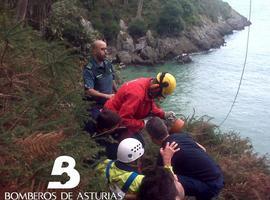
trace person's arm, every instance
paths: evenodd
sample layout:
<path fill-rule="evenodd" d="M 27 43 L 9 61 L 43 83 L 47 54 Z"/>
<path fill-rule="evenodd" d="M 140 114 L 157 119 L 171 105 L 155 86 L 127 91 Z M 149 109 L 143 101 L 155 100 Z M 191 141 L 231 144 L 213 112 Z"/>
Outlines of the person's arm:
<path fill-rule="evenodd" d="M 119 114 L 122 119 L 123 123 L 129 128 L 136 130 L 141 129 L 144 127 L 144 121 L 140 119 L 135 119 L 134 116 L 140 105 L 141 105 L 142 101 L 142 100 L 137 98 L 139 97 L 132 93 L 128 93 L 125 97 L 125 102 L 121 105 L 121 109 L 119 110 Z"/>
<path fill-rule="evenodd" d="M 114 93 L 116 93 L 118 89 L 117 86 L 116 82 L 117 81 L 113 80 L 113 89 Z"/>
<path fill-rule="evenodd" d="M 92 88 L 91 89 L 89 88 L 85 90 L 86 94 L 86 95 L 99 98 L 109 99 L 113 96 L 115 95 L 113 94 L 108 94 L 102 93 Z"/>
<path fill-rule="evenodd" d="M 84 69 L 83 74 L 84 84 L 85 90 L 85 94 L 88 96 L 92 96 L 92 97 L 108 99 L 112 97 L 114 95 L 112 94 L 106 94 L 98 91 L 94 89 L 95 82 L 95 78 L 91 70 L 89 69 Z"/>
<path fill-rule="evenodd" d="M 95 170 L 99 173 L 97 174 L 101 175 L 105 177 L 106 168 L 107 164 L 111 161 L 108 159 L 107 159 L 103 161 L 98 164 L 95 168 Z"/>
<path fill-rule="evenodd" d="M 154 113 L 154 115 L 159 117 L 163 119 L 164 119 L 165 115 L 165 113 L 162 109 L 157 107 L 156 103 L 153 101 L 152 104 L 152 111 L 151 111 L 153 115 Z"/>
<path fill-rule="evenodd" d="M 165 167 L 171 167 L 171 160 L 175 152 L 179 151 L 181 149 L 177 146 L 179 145 L 175 142 L 170 143 L 168 142 L 167 142 L 165 148 L 160 148 L 160 153 L 162 157 L 163 161 L 164 168 Z"/>
<path fill-rule="evenodd" d="M 116 93 L 118 89 L 115 79 L 116 79 L 116 73 L 114 67 L 110 61 L 110 67 L 112 72 L 113 80 L 113 85 L 112 83 L 113 87 L 114 88 L 112 88 L 114 93 Z"/>
<path fill-rule="evenodd" d="M 183 200 L 185 196 L 185 192 L 183 187 L 176 174 L 174 174 L 171 164 L 171 160 L 175 152 L 179 151 L 181 149 L 176 147 L 178 147 L 178 144 L 175 142 L 170 143 L 169 145 L 168 141 L 164 149 L 162 148 L 160 149 L 160 153 L 162 156 L 163 160 L 164 168 L 169 170 L 172 174 L 174 178 L 175 183 L 175 187 L 178 192 L 176 199 Z"/>

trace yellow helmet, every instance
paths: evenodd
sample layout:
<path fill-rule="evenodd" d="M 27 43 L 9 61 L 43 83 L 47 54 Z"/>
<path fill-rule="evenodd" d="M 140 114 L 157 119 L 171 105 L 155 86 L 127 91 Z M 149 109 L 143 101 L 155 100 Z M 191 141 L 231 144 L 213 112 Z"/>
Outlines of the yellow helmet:
<path fill-rule="evenodd" d="M 162 89 L 161 94 L 164 96 L 169 95 L 173 93 L 176 87 L 176 80 L 174 76 L 169 73 L 165 72 L 161 72 L 159 73 L 158 73 L 156 78 L 159 84 L 161 89 Z"/>

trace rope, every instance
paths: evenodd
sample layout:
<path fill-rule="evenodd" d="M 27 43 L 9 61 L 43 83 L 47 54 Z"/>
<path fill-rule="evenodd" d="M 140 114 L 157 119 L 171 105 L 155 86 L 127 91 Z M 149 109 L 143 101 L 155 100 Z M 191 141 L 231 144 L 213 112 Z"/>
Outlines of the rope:
<path fill-rule="evenodd" d="M 246 47 L 245 57 L 242 71 L 238 87 L 237 91 L 232 104 L 229 111 L 223 121 L 218 125 L 219 127 L 223 125 L 224 123 L 228 118 L 230 114 L 231 113 L 234 106 L 240 90 L 244 74 L 246 66 L 248 54 L 249 44 L 250 30 L 250 26 L 252 25 L 249 25 L 248 30 L 247 40 Z M 251 16 L 252 4 L 252 0 L 250 0 L 249 11 L 249 15 L 248 19 L 250 22 Z"/>

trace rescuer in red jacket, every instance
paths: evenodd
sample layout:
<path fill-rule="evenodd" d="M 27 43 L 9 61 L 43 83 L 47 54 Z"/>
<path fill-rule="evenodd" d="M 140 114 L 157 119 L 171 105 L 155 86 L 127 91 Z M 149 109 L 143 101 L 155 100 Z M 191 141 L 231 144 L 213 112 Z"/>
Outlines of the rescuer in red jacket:
<path fill-rule="evenodd" d="M 166 72 L 162 72 L 157 74 L 156 78 L 140 78 L 127 82 L 122 85 L 114 96 L 105 103 L 104 107 L 118 113 L 122 120 L 122 124 L 126 126 L 133 133 L 137 132 L 142 129 L 145 125 L 144 118 L 153 115 L 165 119 L 175 114 L 171 111 L 165 113 L 162 109 L 158 108 L 154 101 L 154 98 L 164 98 L 168 95 L 172 94 L 176 86 L 176 81 L 173 75 Z"/>

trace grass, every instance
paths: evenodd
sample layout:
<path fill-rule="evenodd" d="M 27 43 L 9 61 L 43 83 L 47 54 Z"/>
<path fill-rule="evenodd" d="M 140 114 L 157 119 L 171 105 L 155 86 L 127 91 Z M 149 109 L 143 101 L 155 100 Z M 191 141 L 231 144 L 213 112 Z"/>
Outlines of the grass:
<path fill-rule="evenodd" d="M 200 117 L 196 117 L 195 115 L 185 119 L 186 122 L 184 130 L 190 133 L 192 137 L 206 148 L 207 152 L 220 166 L 224 175 L 225 182 L 225 186 L 218 198 L 221 200 L 229 199 L 242 200 L 265 200 L 270 199 L 270 166 L 269 158 L 267 155 L 261 156 L 255 153 L 250 141 L 246 139 L 241 138 L 238 133 L 233 132 L 223 133 L 220 130 L 216 125 L 211 123 L 211 118 L 206 116 Z M 158 147 L 154 145 L 146 138 L 147 145 L 144 160 L 144 170 L 146 171 L 154 166 L 158 150 Z"/>

